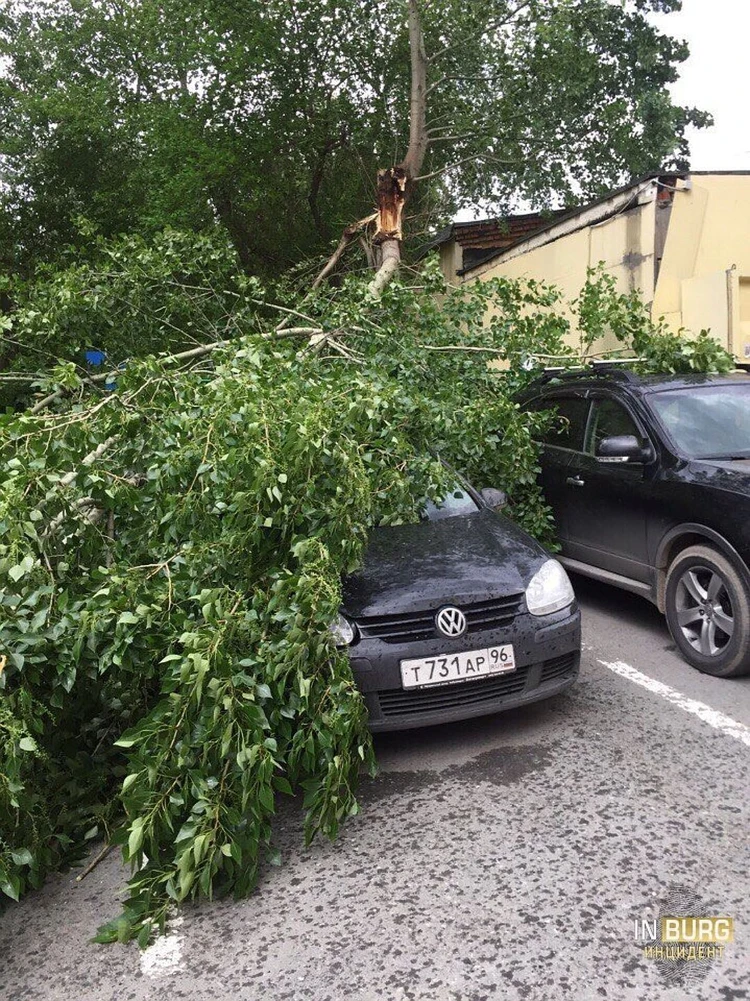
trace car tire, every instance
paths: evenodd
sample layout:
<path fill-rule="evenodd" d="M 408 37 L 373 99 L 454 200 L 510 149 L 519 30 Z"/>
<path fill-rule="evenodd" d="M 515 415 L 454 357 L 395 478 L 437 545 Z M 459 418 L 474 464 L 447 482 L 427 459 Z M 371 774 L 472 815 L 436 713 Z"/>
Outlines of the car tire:
<path fill-rule="evenodd" d="M 683 657 L 694 667 L 704 673 L 723 678 L 735 677 L 750 673 L 750 590 L 740 574 L 720 552 L 709 546 L 693 546 L 680 553 L 667 570 L 665 597 L 665 613 L 670 632 Z"/>

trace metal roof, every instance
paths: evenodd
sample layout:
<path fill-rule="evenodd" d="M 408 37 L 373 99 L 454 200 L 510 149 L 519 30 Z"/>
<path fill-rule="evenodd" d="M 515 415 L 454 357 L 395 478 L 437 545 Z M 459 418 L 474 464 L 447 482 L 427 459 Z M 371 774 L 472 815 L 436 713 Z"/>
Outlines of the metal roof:
<path fill-rule="evenodd" d="M 479 262 L 462 269 L 459 274 L 465 275 L 478 267 L 485 265 L 490 261 L 511 249 L 520 246 L 532 236 L 536 238 L 552 230 L 562 223 L 567 222 L 596 208 L 604 205 L 611 200 L 617 199 L 631 191 L 635 198 L 642 187 L 650 182 L 661 180 L 666 183 L 678 179 L 690 176 L 690 171 L 670 171 L 660 170 L 643 175 L 633 180 L 627 184 L 583 205 L 563 212 L 532 234 L 527 234 L 508 246 L 500 249 Z M 612 212 L 623 210 L 619 207 Z"/>

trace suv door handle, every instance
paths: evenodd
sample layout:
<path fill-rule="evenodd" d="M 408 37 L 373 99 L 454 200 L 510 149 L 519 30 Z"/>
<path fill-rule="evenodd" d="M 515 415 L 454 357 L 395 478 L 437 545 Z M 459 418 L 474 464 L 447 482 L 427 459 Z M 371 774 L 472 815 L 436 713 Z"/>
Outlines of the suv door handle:
<path fill-rule="evenodd" d="M 567 477 L 566 482 L 569 485 L 577 487 L 582 487 L 586 484 L 584 480 L 577 476 L 570 476 L 572 477 Z"/>

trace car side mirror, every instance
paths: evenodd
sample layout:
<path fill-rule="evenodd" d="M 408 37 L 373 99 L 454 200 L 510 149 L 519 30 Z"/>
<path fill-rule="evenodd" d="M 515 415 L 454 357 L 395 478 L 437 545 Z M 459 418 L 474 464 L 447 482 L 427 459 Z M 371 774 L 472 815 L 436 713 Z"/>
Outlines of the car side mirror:
<path fill-rule="evenodd" d="M 650 446 L 643 446 L 634 435 L 619 435 L 605 438 L 600 441 L 596 450 L 596 456 L 599 462 L 628 462 L 641 463 L 646 462 L 653 458 L 653 453 Z"/>
<path fill-rule="evenodd" d="M 483 488 L 480 495 L 486 506 L 491 509 L 497 509 L 507 507 L 508 499 L 506 493 L 500 489 L 492 488 Z"/>

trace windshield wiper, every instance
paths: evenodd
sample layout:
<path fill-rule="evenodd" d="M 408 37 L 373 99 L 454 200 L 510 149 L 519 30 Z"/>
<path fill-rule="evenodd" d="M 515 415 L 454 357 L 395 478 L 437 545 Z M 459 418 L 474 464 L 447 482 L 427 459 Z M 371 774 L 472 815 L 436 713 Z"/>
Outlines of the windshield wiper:
<path fill-rule="evenodd" d="M 698 458 L 705 460 L 724 461 L 741 461 L 750 459 L 750 452 L 742 454 L 718 455 L 699 456 Z"/>

